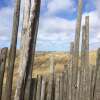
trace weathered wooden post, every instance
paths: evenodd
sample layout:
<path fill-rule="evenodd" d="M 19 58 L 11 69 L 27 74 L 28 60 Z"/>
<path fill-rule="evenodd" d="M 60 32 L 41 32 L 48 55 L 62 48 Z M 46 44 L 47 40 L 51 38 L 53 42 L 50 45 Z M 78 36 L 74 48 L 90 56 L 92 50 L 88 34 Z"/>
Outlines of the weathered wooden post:
<path fill-rule="evenodd" d="M 96 66 L 91 66 L 92 70 L 91 68 L 91 78 L 90 91 L 90 100 L 94 100 L 94 96 L 95 86 L 96 72 Z"/>
<path fill-rule="evenodd" d="M 48 82 L 48 87 L 47 96 L 47 100 L 52 100 L 52 96 L 54 95 L 51 95 L 55 92 L 53 90 L 54 82 L 54 78 L 53 74 L 51 74 Z"/>
<path fill-rule="evenodd" d="M 37 82 L 37 78 L 32 78 L 30 89 L 30 93 L 29 100 L 36 100 L 36 94 Z"/>
<path fill-rule="evenodd" d="M 86 100 L 90 100 L 90 90 L 91 76 L 91 71 L 89 67 L 89 17 L 86 17 L 86 22 L 85 26 L 83 26 L 82 30 L 83 28 L 82 36 L 82 41 L 81 56 L 81 60 L 80 75 L 80 82 L 79 89 L 80 87 L 79 92 L 80 96 L 79 94 L 79 99 L 84 100 L 85 99 Z"/>
<path fill-rule="evenodd" d="M 74 51 L 74 60 L 73 65 L 74 63 L 73 72 L 72 85 L 73 86 L 72 99 L 72 100 L 76 100 L 77 98 L 76 94 L 77 94 L 76 90 L 77 92 L 77 84 L 78 70 L 78 66 L 79 54 L 79 50 L 80 36 L 81 26 L 82 12 L 82 6 L 83 0 L 78 0 L 78 10 L 77 21 L 76 25 L 75 38 Z"/>
<path fill-rule="evenodd" d="M 67 72 L 68 68 L 67 67 L 65 72 L 64 70 L 64 85 L 63 96 L 63 100 L 67 100 L 68 98 L 68 70 Z"/>
<path fill-rule="evenodd" d="M 23 42 L 24 41 L 22 37 L 24 37 L 26 34 L 27 29 L 28 30 L 29 21 L 30 17 L 30 13 L 31 5 L 31 0 L 24 0 L 24 9 L 23 22 L 22 30 L 21 37 L 21 43 Z M 27 89 L 25 92 L 25 98 L 23 99 L 28 100 L 29 100 L 30 94 L 30 89 Z M 21 49 L 22 47 L 22 43 L 21 45 Z M 20 53 L 21 53 L 21 52 L 20 51 Z M 32 79 L 31 78 L 31 80 L 32 80 Z M 31 83 L 30 82 L 30 84 L 31 84 Z M 26 95 L 27 95 L 27 96 L 26 97 Z"/>
<path fill-rule="evenodd" d="M 71 55 L 70 59 L 71 63 L 70 61 L 71 65 L 69 66 L 73 67 L 74 54 L 74 42 L 71 42 L 70 49 L 70 57 Z"/>
<path fill-rule="evenodd" d="M 74 53 L 74 42 L 71 42 L 70 47 L 70 55 L 72 56 Z"/>
<path fill-rule="evenodd" d="M 85 93 L 84 95 L 85 92 L 83 91 L 87 89 L 84 87 L 85 85 L 85 78 L 84 80 L 85 76 L 85 61 L 86 63 L 85 54 L 85 48 L 86 36 L 85 38 L 86 30 L 86 26 L 83 26 L 82 29 L 82 40 L 81 53 L 81 61 L 80 74 L 79 83 L 80 81 L 79 88 L 79 100 L 81 99 L 82 100 L 86 99 L 85 98 Z"/>
<path fill-rule="evenodd" d="M 47 81 L 45 75 L 42 80 L 42 84 L 41 91 L 41 99 L 39 100 L 45 100 L 46 94 L 46 83 Z"/>
<path fill-rule="evenodd" d="M 40 6 L 41 0 L 35 0 L 34 4 L 36 5 L 34 6 L 33 6 L 30 15 L 31 13 L 31 17 L 29 21 L 28 29 L 25 33 L 25 34 L 22 38 L 23 42 L 22 40 L 21 46 L 22 44 L 21 51 L 20 60 L 19 71 L 19 75 L 16 91 L 15 96 L 15 100 L 23 100 L 24 92 L 25 92 L 25 88 L 22 87 L 26 84 L 30 69 L 31 69 L 32 58 L 33 50 L 34 46 L 33 45 L 35 37 L 36 33 L 35 35 L 37 23 L 39 15 L 37 18 L 37 16 L 39 12 L 38 13 L 38 8 L 40 8 Z"/>
<path fill-rule="evenodd" d="M 13 76 L 14 66 L 16 54 L 16 49 L 17 41 L 18 29 L 19 25 L 20 11 L 20 4 L 21 0 L 16 0 L 16 3 L 14 11 L 13 22 L 12 37 L 10 48 L 8 61 L 7 72 L 7 76 L 5 90 L 5 96 L 4 100 L 11 100 L 12 86 Z"/>
<path fill-rule="evenodd" d="M 54 82 L 55 74 L 55 70 L 54 59 L 52 55 L 50 58 L 50 76 L 48 84 L 48 91 L 47 96 L 47 100 L 51 100 L 55 97 L 53 97 L 54 93 Z"/>
<path fill-rule="evenodd" d="M 30 89 L 30 86 L 32 77 L 33 67 L 34 59 L 36 46 L 37 35 L 38 31 L 39 23 L 40 9 L 40 6 L 39 6 L 41 2 L 39 1 L 40 2 L 36 4 L 37 8 L 36 6 L 37 15 L 36 16 L 37 20 L 35 28 L 36 29 L 35 32 L 33 46 L 33 52 L 32 56 L 33 54 L 32 59 L 33 59 L 30 66 L 32 67 L 30 68 L 28 78 L 26 83 L 25 94 L 25 100 L 29 100 L 28 95 L 29 97 L 30 91 L 29 93 Z"/>
<path fill-rule="evenodd" d="M 60 78 L 58 77 L 56 77 L 55 88 L 55 100 L 60 100 Z"/>
<path fill-rule="evenodd" d="M 6 61 L 7 55 L 7 51 L 8 49 L 7 48 L 3 48 L 2 50 L 1 48 L 0 55 L 0 100 L 1 100 L 2 95 L 3 83 L 4 76 L 5 68 Z"/>
<path fill-rule="evenodd" d="M 64 73 L 62 73 L 60 79 L 60 100 L 63 100 L 63 95 L 64 91 L 63 93 L 64 87 Z"/>
<path fill-rule="evenodd" d="M 86 59 L 85 64 L 85 68 L 86 66 L 85 71 L 86 85 L 86 100 L 90 100 L 90 91 L 91 77 L 91 66 L 89 66 L 89 16 L 86 16 L 85 19 L 85 23 L 86 29 L 85 33 L 86 31 L 85 38 L 86 38 L 85 41 L 85 61 Z"/>
<path fill-rule="evenodd" d="M 71 42 L 70 49 L 70 57 L 71 55 L 70 59 L 71 57 L 70 62 L 71 60 L 70 65 L 68 71 L 68 76 L 69 74 L 68 78 L 69 76 L 69 100 L 73 99 L 72 98 L 72 75 L 74 64 L 73 65 L 74 55 L 74 42 Z"/>
<path fill-rule="evenodd" d="M 98 50 L 97 56 L 96 69 L 95 81 L 94 92 L 94 96 L 93 100 L 100 100 L 100 47 Z"/>
<path fill-rule="evenodd" d="M 89 67 L 89 16 L 86 16 L 85 19 L 86 32 L 86 38 L 85 36 L 86 40 L 86 51 L 85 49 L 86 53 L 86 66 Z"/>
<path fill-rule="evenodd" d="M 37 77 L 34 82 L 34 85 L 32 86 L 34 89 L 32 95 L 32 100 L 36 100 L 37 87 L 37 80 L 38 82 Z M 31 81 L 31 83 L 32 83 L 32 82 Z M 30 99 L 29 98 L 29 100 L 30 100 Z"/>
<path fill-rule="evenodd" d="M 36 100 L 40 100 L 41 98 L 41 89 L 42 81 L 42 77 L 40 76 L 38 76 L 37 89 L 36 96 Z"/>

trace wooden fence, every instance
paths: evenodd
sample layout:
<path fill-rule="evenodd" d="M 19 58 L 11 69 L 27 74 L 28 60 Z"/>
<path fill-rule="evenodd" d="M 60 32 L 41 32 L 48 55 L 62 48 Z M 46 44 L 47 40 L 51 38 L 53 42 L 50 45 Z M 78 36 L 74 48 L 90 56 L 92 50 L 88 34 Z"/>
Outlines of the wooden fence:
<path fill-rule="evenodd" d="M 82 38 L 81 53 L 81 57 L 79 60 L 79 52 L 81 27 L 82 13 L 82 7 L 83 3 L 82 0 L 79 0 L 78 9 L 77 21 L 76 26 L 75 37 L 75 41 L 71 43 L 70 50 L 70 57 L 69 61 L 65 64 L 63 73 L 56 74 L 55 71 L 54 59 L 51 57 L 50 62 L 51 62 L 50 69 L 50 75 L 46 76 L 42 76 L 38 75 L 37 77 L 33 78 L 32 77 L 32 69 L 33 71 L 32 65 L 34 62 L 35 49 L 37 36 L 39 21 L 40 10 L 41 0 L 34 0 L 34 5 L 31 4 L 31 0 L 24 0 L 24 10 L 23 25 L 21 37 L 20 59 L 19 66 L 19 72 L 18 70 L 19 75 L 18 77 L 16 90 L 14 96 L 12 94 L 13 78 L 14 66 L 16 55 L 16 51 L 17 39 L 19 23 L 20 11 L 20 1 L 22 0 L 16 0 L 16 5 L 15 5 L 13 22 L 12 37 L 10 49 L 9 51 L 9 55 L 7 57 L 8 48 L 2 48 L 0 51 L 0 100 L 52 100 L 100 100 L 100 49 L 98 49 L 97 54 L 96 65 L 93 66 L 89 64 L 89 16 L 85 16 L 85 24 L 82 28 Z M 6 79 L 5 83 L 4 81 L 4 77 L 6 62 L 6 58 L 8 62 L 6 74 Z M 4 90 L 4 95 L 3 92 L 3 87 L 5 87 Z M 15 97 L 13 99 L 12 96 Z"/>

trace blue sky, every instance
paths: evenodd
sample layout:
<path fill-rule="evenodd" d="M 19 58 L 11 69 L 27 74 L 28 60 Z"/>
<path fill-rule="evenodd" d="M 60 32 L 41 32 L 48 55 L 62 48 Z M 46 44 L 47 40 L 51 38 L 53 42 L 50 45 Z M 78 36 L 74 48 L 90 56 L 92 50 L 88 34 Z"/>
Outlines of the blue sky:
<path fill-rule="evenodd" d="M 37 42 L 36 50 L 39 51 L 68 51 L 70 46 L 70 42 L 74 41 L 75 32 L 76 20 L 77 14 L 77 10 L 78 0 L 42 0 L 41 9 L 40 23 L 39 28 Z M 90 50 L 93 50 L 98 48 L 99 46 L 100 48 L 100 23 L 98 22 L 99 20 L 100 14 L 100 10 L 99 3 L 100 5 L 100 0 L 83 0 L 84 5 L 83 6 L 83 10 L 82 25 L 84 24 L 84 20 L 86 15 L 89 15 L 90 17 Z M 5 47 L 5 46 L 9 47 L 10 43 L 12 28 L 13 9 L 14 7 L 14 0 L 0 0 L 0 47 Z M 18 47 L 20 47 L 21 28 L 22 27 L 23 15 L 23 10 L 24 0 L 22 0 L 21 9 L 20 25 L 18 39 Z M 33 0 L 32 0 L 33 2 L 35 1 Z"/>

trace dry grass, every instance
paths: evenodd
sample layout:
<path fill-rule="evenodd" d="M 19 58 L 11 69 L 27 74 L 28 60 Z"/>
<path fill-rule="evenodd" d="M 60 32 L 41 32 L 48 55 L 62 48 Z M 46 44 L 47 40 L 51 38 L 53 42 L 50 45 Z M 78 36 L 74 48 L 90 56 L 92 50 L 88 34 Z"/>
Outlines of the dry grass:
<path fill-rule="evenodd" d="M 50 65 L 50 57 L 53 56 L 54 57 L 55 71 L 58 72 L 62 72 L 64 68 L 64 66 L 67 62 L 68 61 L 70 56 L 69 55 L 68 53 L 60 52 L 49 52 L 47 53 L 37 53 L 35 56 L 35 58 L 33 68 L 33 76 L 36 75 L 40 74 L 41 75 L 46 75 L 50 73 L 49 71 Z M 90 51 L 89 58 L 90 64 L 95 65 L 96 63 L 96 51 L 92 51 L 91 53 Z M 19 61 L 20 59 L 18 55 L 17 56 L 16 61 L 14 75 L 15 77 L 15 79 L 18 74 L 18 67 Z"/>
<path fill-rule="evenodd" d="M 33 77 L 37 75 L 49 75 L 50 71 L 49 72 L 50 66 L 50 57 L 53 56 L 54 57 L 54 61 L 55 69 L 56 73 L 59 73 L 63 71 L 64 70 L 64 66 L 67 62 L 69 60 L 70 56 L 68 53 L 60 52 L 50 52 L 46 53 L 37 53 L 35 56 L 35 58 L 33 68 Z M 18 73 L 19 59 L 20 61 L 19 55 L 17 54 L 15 66 L 14 73 L 13 88 L 14 90 L 16 86 L 16 84 Z M 90 60 L 90 64 L 95 65 L 96 63 L 96 51 L 91 51 L 93 52 L 90 52 L 89 56 Z M 5 81 L 4 82 L 5 84 Z"/>

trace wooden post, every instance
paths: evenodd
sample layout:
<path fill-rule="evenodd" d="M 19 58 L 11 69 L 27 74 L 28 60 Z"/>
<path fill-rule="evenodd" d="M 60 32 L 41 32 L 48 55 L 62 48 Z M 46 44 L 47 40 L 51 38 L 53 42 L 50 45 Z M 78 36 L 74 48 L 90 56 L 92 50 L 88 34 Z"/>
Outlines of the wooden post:
<path fill-rule="evenodd" d="M 98 50 L 97 56 L 96 69 L 95 82 L 94 92 L 94 96 L 93 100 L 100 100 L 100 47 Z"/>
<path fill-rule="evenodd" d="M 70 65 L 68 68 L 68 100 L 71 100 L 72 98 L 72 67 L 74 67 Z"/>
<path fill-rule="evenodd" d="M 27 83 L 28 76 L 31 68 L 32 62 L 32 58 L 33 50 L 34 46 L 33 45 L 35 37 L 36 33 L 35 35 L 36 30 L 37 22 L 39 18 L 38 18 L 39 16 L 38 15 L 39 11 L 38 13 L 38 8 L 40 8 L 40 6 L 41 0 L 35 0 L 35 4 L 34 2 L 35 5 L 33 6 L 30 15 L 31 13 L 31 17 L 29 22 L 28 29 L 25 33 L 26 34 L 22 37 L 22 41 L 23 40 L 21 44 L 22 44 L 21 51 L 20 60 L 19 71 L 19 75 L 16 91 L 15 96 L 15 100 L 23 100 L 23 96 L 25 91 L 25 88 L 24 89 L 23 86 L 25 87 L 26 81 Z"/>
<path fill-rule="evenodd" d="M 38 77 L 37 89 L 36 96 L 36 100 L 40 100 L 41 98 L 41 90 L 42 78 L 43 77 L 39 76 Z"/>
<path fill-rule="evenodd" d="M 74 58 L 73 60 L 74 56 L 74 42 L 71 42 L 70 49 L 70 57 L 71 55 L 70 59 L 71 58 L 70 60 L 71 62 L 70 61 L 71 65 L 69 66 L 73 67 L 73 62 Z"/>
<path fill-rule="evenodd" d="M 29 100 L 36 100 L 35 97 L 36 97 L 36 93 L 37 83 L 37 78 L 32 78 L 30 89 L 30 95 Z"/>
<path fill-rule="evenodd" d="M 94 90 L 95 92 L 94 88 L 95 90 L 95 85 L 96 73 L 96 66 L 91 66 L 91 78 L 90 91 L 90 100 L 94 100 Z"/>
<path fill-rule="evenodd" d="M 2 95 L 3 83 L 4 76 L 5 68 L 6 61 L 7 55 L 7 51 L 8 49 L 7 48 L 3 48 L 2 50 L 1 48 L 0 57 L 0 100 L 1 100 Z"/>
<path fill-rule="evenodd" d="M 82 44 L 81 57 L 81 65 L 80 72 L 81 70 L 80 75 L 80 91 L 82 91 L 78 93 L 80 93 L 80 99 L 82 100 L 86 99 L 84 100 L 90 100 L 90 91 L 91 77 L 91 69 L 89 67 L 89 16 L 87 16 L 85 22 L 86 20 L 85 25 L 86 26 L 83 26 L 82 40 Z"/>
<path fill-rule="evenodd" d="M 54 77 L 51 73 L 49 80 L 48 85 L 47 98 L 47 100 L 52 100 L 52 96 L 54 96 L 52 94 L 54 93 L 53 89 L 54 81 Z"/>
<path fill-rule="evenodd" d="M 61 74 L 60 83 L 60 100 L 63 100 L 63 95 L 64 91 L 63 93 L 64 87 L 64 73 Z"/>
<path fill-rule="evenodd" d="M 86 31 L 85 38 L 85 58 L 86 62 L 85 60 L 85 68 L 86 66 L 85 71 L 86 87 L 86 100 L 90 100 L 90 91 L 91 77 L 91 69 L 89 65 L 89 16 L 86 16 L 85 19 L 85 23 L 86 29 L 85 33 Z"/>
<path fill-rule="evenodd" d="M 34 84 L 33 88 L 34 86 L 33 94 L 33 98 L 32 96 L 33 99 L 31 100 L 36 100 L 37 87 L 37 80 L 38 82 L 37 77 L 34 83 Z M 31 81 L 31 83 L 32 83 L 32 82 Z M 30 100 L 30 99 L 29 98 L 29 100 Z"/>
<path fill-rule="evenodd" d="M 70 55 L 73 55 L 74 53 L 74 42 L 71 42 L 70 47 Z"/>
<path fill-rule="evenodd" d="M 86 36 L 85 38 L 86 34 L 85 36 L 86 32 L 86 26 L 83 26 L 82 29 L 82 40 L 81 53 L 81 63 L 80 72 L 80 76 L 79 80 L 80 78 L 79 82 L 80 80 L 79 89 L 79 100 L 81 99 L 82 100 L 86 99 L 85 98 L 85 94 L 86 90 L 85 92 L 86 88 L 84 87 L 85 85 L 85 66 L 86 68 L 85 64 L 86 66 L 85 62 L 86 62 L 85 55 L 86 53 L 85 52 L 85 48 L 86 44 L 85 46 L 86 40 Z"/>
<path fill-rule="evenodd" d="M 30 100 L 28 97 L 30 93 L 29 90 L 30 92 L 30 86 L 32 77 L 33 67 L 34 59 L 36 46 L 37 35 L 38 31 L 39 23 L 40 9 L 40 5 L 39 7 L 38 5 L 40 4 L 40 0 L 39 3 L 37 5 L 38 7 L 36 8 L 37 12 L 38 12 L 36 16 L 37 20 L 35 28 L 36 30 L 35 31 L 33 44 L 33 48 L 32 61 L 30 66 L 32 67 L 30 68 L 28 78 L 26 83 L 25 96 L 25 100 Z M 36 1 L 35 0 L 35 2 L 36 2 Z"/>
<path fill-rule="evenodd" d="M 59 77 L 56 77 L 56 81 L 55 88 L 55 100 L 60 100 L 60 81 Z"/>
<path fill-rule="evenodd" d="M 63 100 L 68 100 L 68 69 L 67 67 L 65 72 L 64 70 L 64 85 L 63 96 Z"/>
<path fill-rule="evenodd" d="M 77 100 L 77 95 L 76 97 L 77 91 L 76 93 L 77 89 L 77 82 L 78 70 L 78 66 L 79 54 L 79 50 L 80 36 L 81 26 L 82 12 L 82 6 L 83 0 L 78 0 L 78 11 L 77 20 L 76 27 L 75 38 L 74 51 L 74 60 L 73 65 L 74 63 L 73 72 L 73 77 L 72 81 L 73 91 L 72 96 L 72 100 Z"/>
<path fill-rule="evenodd" d="M 45 100 L 46 94 L 46 80 L 47 82 L 46 77 L 43 77 L 42 81 L 41 94 L 41 99 L 39 100 Z"/>
<path fill-rule="evenodd" d="M 11 100 L 12 86 L 13 76 L 14 66 L 16 54 L 16 49 L 17 41 L 18 29 L 19 25 L 20 11 L 20 4 L 21 0 L 16 0 L 16 3 L 14 11 L 13 22 L 12 37 L 10 48 L 8 61 L 7 72 L 7 76 L 5 90 L 5 99 L 3 100 Z"/>
<path fill-rule="evenodd" d="M 23 22 L 22 30 L 21 37 L 21 49 L 22 47 L 22 42 L 24 41 L 22 37 L 24 37 L 26 35 L 26 31 L 29 29 L 27 28 L 29 24 L 30 14 L 31 4 L 31 0 L 24 0 L 24 9 Z M 24 100 L 29 100 L 30 94 L 30 87 L 27 86 L 27 89 L 25 91 L 25 95 Z M 29 80 L 28 80 L 27 84 L 31 84 Z M 32 80 L 31 77 L 30 79 Z M 21 52 L 20 51 L 20 53 L 21 53 Z M 27 95 L 27 96 L 26 97 L 26 95 Z"/>
<path fill-rule="evenodd" d="M 86 66 L 89 67 L 89 16 L 86 16 L 85 19 L 86 32 L 86 37 L 85 35 L 86 41 L 86 47 L 84 48 L 86 48 L 85 52 L 86 50 Z"/>

